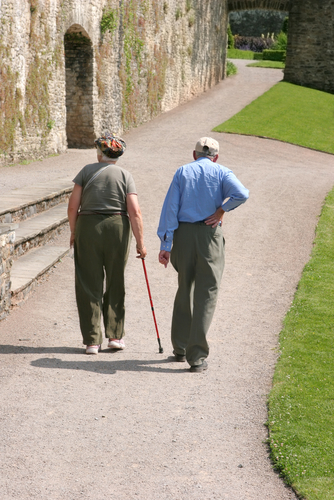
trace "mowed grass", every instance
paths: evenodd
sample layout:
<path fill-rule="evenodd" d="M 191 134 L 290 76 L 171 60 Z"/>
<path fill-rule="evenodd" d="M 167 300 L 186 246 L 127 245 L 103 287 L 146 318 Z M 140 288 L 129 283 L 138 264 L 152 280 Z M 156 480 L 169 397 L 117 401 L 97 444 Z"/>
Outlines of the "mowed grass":
<path fill-rule="evenodd" d="M 240 59 L 253 60 L 254 58 L 254 51 L 235 49 L 228 49 L 227 52 L 227 57 L 231 59 Z"/>
<path fill-rule="evenodd" d="M 334 188 L 327 197 L 318 223 L 314 245 L 310 261 L 305 267 L 291 307 L 286 316 L 279 340 L 280 355 L 273 380 L 273 387 L 268 399 L 268 421 L 270 454 L 273 464 L 287 483 L 293 487 L 300 497 L 309 500 L 334 500 Z M 284 83 L 279 83 L 233 118 L 215 130 L 266 136 L 334 154 L 334 95 Z"/>
<path fill-rule="evenodd" d="M 285 63 L 280 61 L 260 60 L 261 61 L 256 61 L 258 62 L 248 64 L 247 67 L 258 67 L 265 68 L 280 69 L 284 69 L 285 67 Z"/>
<path fill-rule="evenodd" d="M 230 119 L 213 129 L 217 132 L 222 132 L 260 136 L 274 139 L 334 154 L 334 95 L 284 82 L 280 82 L 250 104 Z"/>
<path fill-rule="evenodd" d="M 292 305 L 284 321 L 284 327 L 280 335 L 280 357 L 276 367 L 273 383 L 273 388 L 269 397 L 269 413 L 268 422 L 271 457 L 275 467 L 300 496 L 309 500 L 334 500 L 334 494 L 334 188 L 327 197 L 317 228 L 315 243 L 311 258 L 305 268 Z"/>

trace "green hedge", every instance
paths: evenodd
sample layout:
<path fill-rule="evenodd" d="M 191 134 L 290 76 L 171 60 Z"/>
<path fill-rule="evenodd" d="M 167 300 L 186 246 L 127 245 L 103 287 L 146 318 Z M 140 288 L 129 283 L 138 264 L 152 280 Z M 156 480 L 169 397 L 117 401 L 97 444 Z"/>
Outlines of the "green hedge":
<path fill-rule="evenodd" d="M 284 50 L 273 50 L 265 49 L 267 50 L 263 50 L 263 60 L 282 61 L 284 62 L 285 61 L 286 53 Z"/>
<path fill-rule="evenodd" d="M 228 49 L 227 52 L 227 57 L 231 59 L 240 59 L 253 60 L 254 58 L 254 52 L 250 51 L 246 50 L 248 51 L 237 49 Z"/>
<path fill-rule="evenodd" d="M 262 60 L 263 58 L 263 53 L 254 53 L 254 55 L 253 59 L 256 60 Z"/>

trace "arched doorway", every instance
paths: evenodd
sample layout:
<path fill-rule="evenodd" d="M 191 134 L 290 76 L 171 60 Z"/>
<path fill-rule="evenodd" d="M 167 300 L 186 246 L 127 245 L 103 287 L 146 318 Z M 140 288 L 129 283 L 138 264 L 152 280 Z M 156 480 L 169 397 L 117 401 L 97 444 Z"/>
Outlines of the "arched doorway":
<path fill-rule="evenodd" d="M 91 41 L 88 35 L 83 28 L 79 25 L 74 24 L 69 28 L 64 37 L 65 57 L 66 83 L 66 129 L 68 148 L 91 148 L 95 139 L 93 117 L 93 49 Z"/>

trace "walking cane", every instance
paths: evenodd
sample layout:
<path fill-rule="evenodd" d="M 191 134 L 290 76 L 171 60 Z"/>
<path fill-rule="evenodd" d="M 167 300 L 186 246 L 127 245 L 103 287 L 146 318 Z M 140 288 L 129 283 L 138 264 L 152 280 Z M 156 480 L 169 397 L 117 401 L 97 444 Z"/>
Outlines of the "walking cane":
<path fill-rule="evenodd" d="M 142 262 L 145 276 L 147 287 L 149 297 L 155 326 L 157 335 L 157 339 L 159 346 L 159 353 L 163 353 L 163 349 L 161 345 L 160 337 L 159 336 L 157 324 L 156 320 L 155 315 L 153 304 L 151 296 L 149 284 L 147 275 L 145 262 L 144 258 L 142 258 Z"/>

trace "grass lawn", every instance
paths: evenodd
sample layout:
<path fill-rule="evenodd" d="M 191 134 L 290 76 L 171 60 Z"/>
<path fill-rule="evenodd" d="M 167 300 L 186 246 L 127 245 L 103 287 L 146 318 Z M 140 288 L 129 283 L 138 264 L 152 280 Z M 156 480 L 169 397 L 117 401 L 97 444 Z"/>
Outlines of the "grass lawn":
<path fill-rule="evenodd" d="M 286 316 L 279 340 L 280 353 L 268 402 L 268 421 L 270 453 L 273 464 L 287 483 L 303 498 L 310 500 L 334 500 L 334 188 L 327 196 L 317 228 L 315 243 L 310 261 L 305 267 L 292 305 Z M 235 116 L 215 129 L 221 131 L 265 136 L 324 151 L 334 154 L 334 95 L 281 82 L 260 97 Z"/>
<path fill-rule="evenodd" d="M 279 140 L 334 154 L 334 95 L 284 82 L 280 82 L 264 94 L 247 106 L 240 112 L 227 121 L 214 128 L 215 132 L 224 132 L 260 136 Z"/>
<path fill-rule="evenodd" d="M 231 59 L 244 59 L 253 60 L 254 58 L 254 52 L 237 49 L 228 49 L 227 52 L 227 57 Z"/>
<path fill-rule="evenodd" d="M 267 68 L 280 69 L 284 69 L 286 64 L 280 61 L 260 60 L 262 61 L 256 61 L 258 62 L 248 64 L 247 67 L 258 67 Z"/>
<path fill-rule="evenodd" d="M 280 349 L 281 355 L 276 367 L 272 389 L 269 399 L 269 440 L 272 461 L 285 479 L 302 497 L 311 500 L 334 500 L 334 344 L 333 340 L 334 328 L 334 188 L 327 197 L 317 229 L 315 244 L 310 261 L 305 268 L 292 305 L 285 319 L 284 327 L 280 335 Z"/>

